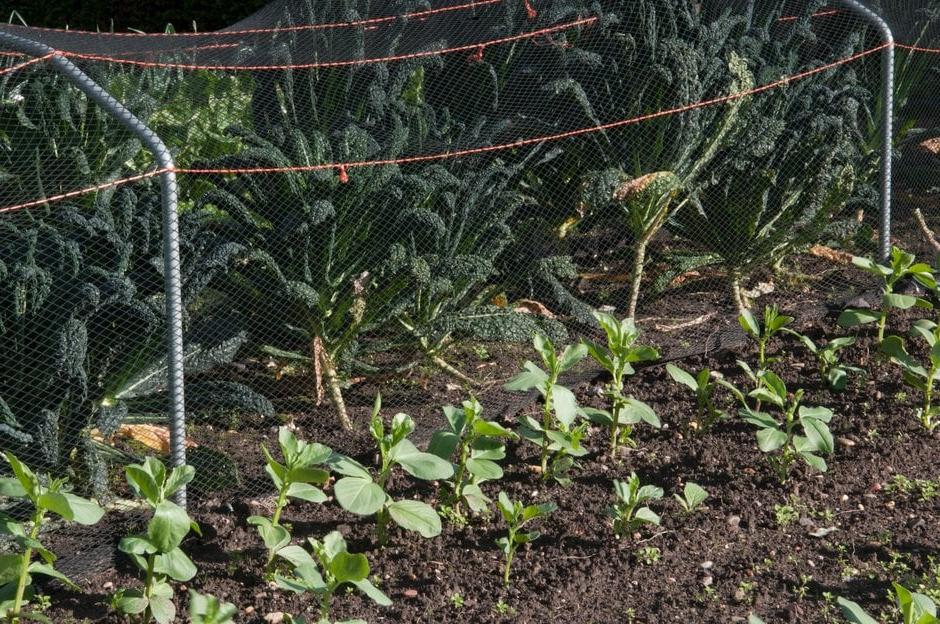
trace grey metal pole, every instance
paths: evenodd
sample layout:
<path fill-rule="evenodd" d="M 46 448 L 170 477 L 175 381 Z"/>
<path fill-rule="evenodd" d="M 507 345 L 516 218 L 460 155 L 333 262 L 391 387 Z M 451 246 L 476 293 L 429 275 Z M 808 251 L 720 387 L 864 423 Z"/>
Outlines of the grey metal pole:
<path fill-rule="evenodd" d="M 90 99 L 98 104 L 134 134 L 153 155 L 160 170 L 163 213 L 162 227 L 164 260 L 165 302 L 167 322 L 167 347 L 171 461 L 173 466 L 186 465 L 185 434 L 185 405 L 183 359 L 182 310 L 178 218 L 178 197 L 174 163 L 170 151 L 156 133 L 67 58 L 51 47 L 24 37 L 0 30 L 0 44 L 35 57 L 50 56 L 49 61 L 57 71 L 69 80 Z M 179 489 L 175 497 L 177 503 L 186 507 L 186 487 Z"/>
<path fill-rule="evenodd" d="M 883 101 L 882 136 L 881 189 L 881 225 L 879 235 L 879 250 L 882 261 L 886 262 L 890 259 L 891 245 L 892 186 L 893 130 L 894 106 L 894 63 L 895 43 L 892 31 L 882 17 L 856 0 L 841 0 L 849 9 L 863 17 L 878 30 L 886 46 L 882 54 L 882 95 Z"/>

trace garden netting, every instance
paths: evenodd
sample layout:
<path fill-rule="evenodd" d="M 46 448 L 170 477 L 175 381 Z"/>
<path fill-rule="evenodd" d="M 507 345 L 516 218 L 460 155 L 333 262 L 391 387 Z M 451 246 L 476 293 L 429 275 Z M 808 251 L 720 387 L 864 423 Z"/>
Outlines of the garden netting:
<path fill-rule="evenodd" d="M 223 31 L 146 34 L 67 31 L 4 25 L 0 30 L 50 47 L 44 56 L 0 47 L 0 440 L 36 469 L 70 476 L 77 487 L 116 507 L 127 504 L 120 466 L 147 453 L 169 454 L 166 270 L 160 176 L 167 171 L 132 133 L 55 69 L 54 57 L 67 58 L 154 131 L 171 150 L 177 179 L 188 459 L 198 470 L 190 496 L 261 497 L 269 493 L 258 444 L 280 424 L 304 418 L 362 421 L 375 388 L 402 382 L 426 389 L 431 378 L 476 391 L 513 373 L 491 365 L 501 352 L 521 361 L 535 331 L 563 342 L 594 334 L 593 308 L 631 317 L 666 358 L 720 348 L 732 333 L 739 308 L 776 302 L 799 315 L 819 314 L 865 292 L 869 282 L 849 261 L 852 254 L 879 257 L 884 214 L 880 197 L 884 54 L 895 52 L 892 243 L 930 257 L 940 248 L 930 231 L 940 231 L 940 109 L 940 2 L 920 0 L 868 4 L 894 31 L 894 44 L 849 4 L 787 1 L 577 0 L 346 0 L 335 2 L 281 0 Z M 94 531 L 74 534 L 73 562 L 91 545 L 112 544 Z"/>

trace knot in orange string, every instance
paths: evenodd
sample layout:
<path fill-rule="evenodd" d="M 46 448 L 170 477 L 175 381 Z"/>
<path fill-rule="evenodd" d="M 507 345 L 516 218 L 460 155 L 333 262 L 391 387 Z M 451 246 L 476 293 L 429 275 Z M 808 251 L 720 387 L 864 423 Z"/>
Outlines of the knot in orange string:
<path fill-rule="evenodd" d="M 344 184 L 349 182 L 349 177 L 345 165 L 341 165 L 338 167 L 339 173 L 339 181 Z"/>

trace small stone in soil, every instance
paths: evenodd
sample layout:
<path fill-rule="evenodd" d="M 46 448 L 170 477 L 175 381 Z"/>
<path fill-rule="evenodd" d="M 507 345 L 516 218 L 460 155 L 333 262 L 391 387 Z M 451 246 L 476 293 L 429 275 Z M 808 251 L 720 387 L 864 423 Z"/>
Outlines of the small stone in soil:
<path fill-rule="evenodd" d="M 418 591 L 415 589 L 406 589 L 403 593 L 403 595 L 407 598 L 416 598 L 418 595 Z"/>
<path fill-rule="evenodd" d="M 285 617 L 285 613 L 278 611 L 272 612 L 265 615 L 264 620 L 267 624 L 280 624 L 284 621 Z"/>

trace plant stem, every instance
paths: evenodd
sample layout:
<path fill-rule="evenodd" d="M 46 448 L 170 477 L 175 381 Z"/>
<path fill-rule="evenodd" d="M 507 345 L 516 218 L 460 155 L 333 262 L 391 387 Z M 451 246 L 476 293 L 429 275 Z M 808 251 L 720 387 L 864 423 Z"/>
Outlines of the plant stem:
<path fill-rule="evenodd" d="M 461 444 L 460 457 L 457 471 L 454 477 L 454 508 L 458 510 L 462 501 L 463 479 L 466 469 L 466 464 L 468 457 L 469 448 L 472 443 L 472 439 L 468 439 Z"/>
<path fill-rule="evenodd" d="M 155 559 L 156 555 L 151 553 L 148 557 L 148 562 L 147 574 L 145 583 L 144 594 L 148 601 L 148 605 L 142 614 L 141 619 L 141 624 L 149 624 L 152 618 L 152 610 L 149 602 L 151 597 L 153 587 Z"/>
<path fill-rule="evenodd" d="M 388 537 L 387 525 L 388 523 L 388 510 L 384 507 L 378 511 L 376 515 L 376 536 L 378 544 L 382 546 L 386 545 Z"/>
<path fill-rule="evenodd" d="M 503 578 L 505 586 L 509 586 L 510 582 L 510 576 L 511 566 L 513 559 L 515 549 L 512 547 L 514 536 L 511 531 L 509 535 L 510 545 L 506 557 L 506 562 L 504 570 L 504 576 Z"/>
<path fill-rule="evenodd" d="M 741 277 L 739 273 L 733 272 L 730 277 L 730 281 L 733 299 L 739 315 L 742 315 L 749 310 L 748 302 L 743 292 L 741 284 Z"/>
<path fill-rule="evenodd" d="M 928 377 L 925 384 L 923 408 L 922 409 L 921 420 L 923 425 L 928 431 L 932 431 L 934 427 L 930 413 L 931 407 L 934 375 L 936 374 L 936 367 L 931 366 Z"/>
<path fill-rule="evenodd" d="M 330 393 L 331 399 L 337 411 L 338 418 L 341 425 L 344 430 L 351 431 L 353 428 L 350 420 L 348 414 L 334 363 L 329 354 L 324 351 L 321 354 L 321 359 L 324 377 Z"/>
<path fill-rule="evenodd" d="M 29 575 L 29 568 L 33 547 L 27 546 L 24 552 L 21 563 L 18 581 L 13 607 L 10 613 L 10 620 L 11 624 L 19 624 L 20 620 L 20 616 L 26 585 L 26 580 Z M 41 509 L 37 508 L 33 518 L 33 525 L 29 536 L 31 540 L 36 540 L 38 536 L 40 528 L 45 512 Z"/>
<path fill-rule="evenodd" d="M 272 525 L 279 526 L 279 521 L 282 511 L 286 505 L 287 492 L 289 485 L 288 483 L 284 483 L 282 488 L 279 493 L 278 499 L 277 499 L 274 512 L 272 518 Z"/>
<path fill-rule="evenodd" d="M 540 456 L 540 464 L 542 472 L 541 476 L 543 481 L 548 479 L 548 467 L 549 443 L 548 432 L 552 424 L 551 420 L 552 386 L 555 380 L 551 380 L 547 385 L 543 409 L 543 425 L 542 446 Z"/>
<path fill-rule="evenodd" d="M 885 329 L 888 312 L 886 310 L 882 310 L 878 322 L 878 328 L 877 341 L 880 346 L 883 342 Z"/>
<path fill-rule="evenodd" d="M 637 242 L 635 252 L 634 264 L 631 277 L 631 292 L 627 310 L 627 317 L 631 319 L 635 319 L 636 310 L 641 290 L 641 284 L 645 260 L 646 250 L 650 237 L 646 235 Z"/>

